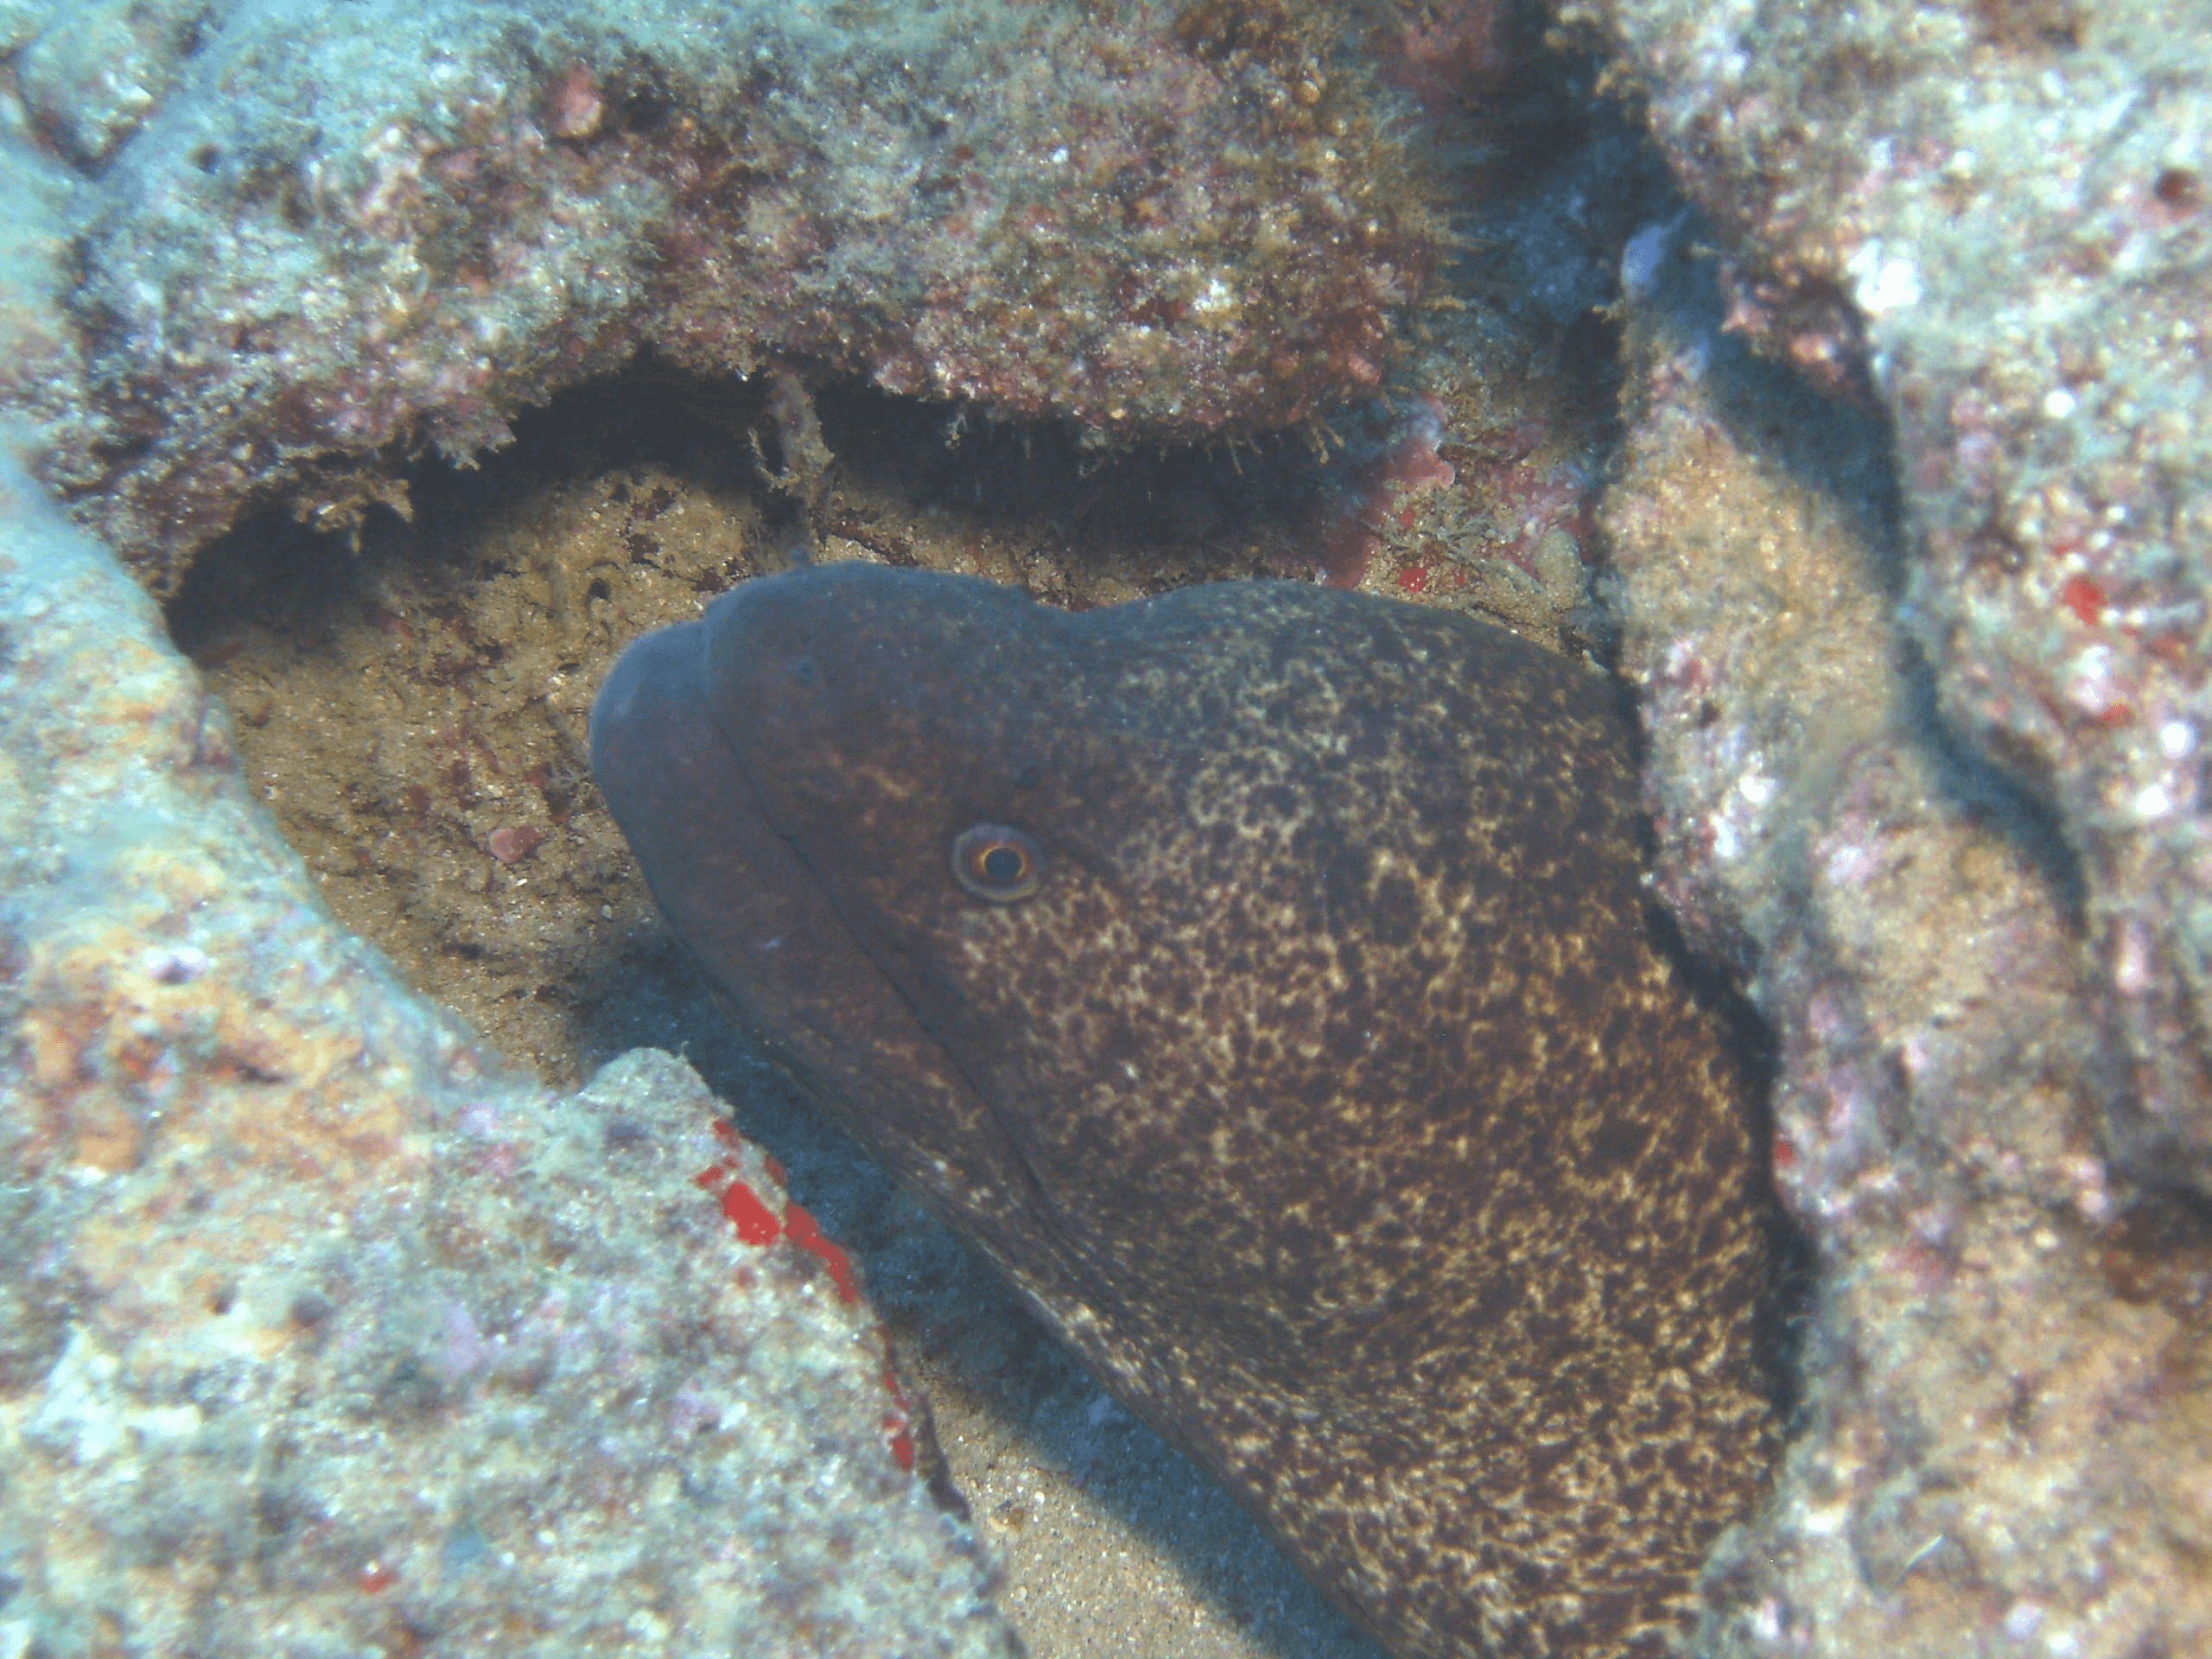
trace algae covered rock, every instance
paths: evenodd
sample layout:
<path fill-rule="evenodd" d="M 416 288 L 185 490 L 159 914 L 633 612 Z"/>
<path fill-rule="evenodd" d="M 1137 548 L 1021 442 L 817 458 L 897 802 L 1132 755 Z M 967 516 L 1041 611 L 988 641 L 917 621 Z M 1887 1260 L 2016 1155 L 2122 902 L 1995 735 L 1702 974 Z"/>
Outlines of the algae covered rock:
<path fill-rule="evenodd" d="M 390 1648 L 567 1654 L 599 1643 L 636 1653 L 1009 1655 L 974 1538 L 913 1473 L 915 1424 L 844 1268 L 689 1069 L 666 1055 L 634 1053 L 566 1098 L 505 1067 L 328 918 L 298 861 L 239 785 L 225 714 L 158 634 L 156 613 L 117 564 L 12 472 L 0 484 L 0 1154 L 9 1171 L 0 1217 L 0 1647 L 43 1654 Z"/>

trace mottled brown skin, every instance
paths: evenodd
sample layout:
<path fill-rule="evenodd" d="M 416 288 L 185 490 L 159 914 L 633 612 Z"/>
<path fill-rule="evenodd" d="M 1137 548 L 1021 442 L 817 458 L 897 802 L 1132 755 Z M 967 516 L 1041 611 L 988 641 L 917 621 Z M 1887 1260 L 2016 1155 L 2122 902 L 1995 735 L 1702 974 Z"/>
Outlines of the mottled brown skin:
<path fill-rule="evenodd" d="M 673 925 L 752 1027 L 835 1116 L 982 1248 L 1114 1392 L 1219 1475 L 1313 1578 L 1401 1656 L 1656 1656 L 1683 1630 L 1704 1550 L 1759 1494 L 1773 1446 L 1753 1331 L 1769 1277 L 1768 1212 L 1752 1120 L 1714 1021 L 1688 995 L 1647 932 L 1628 741 L 1604 686 L 1586 671 L 1471 619 L 1299 584 L 1230 583 L 1073 616 L 979 581 L 849 565 L 747 583 L 692 624 L 640 640 L 609 677 L 593 722 L 599 779 Z M 979 823 L 1025 831 L 1042 856 L 1034 893 L 996 904 L 954 879 L 952 843 Z"/>

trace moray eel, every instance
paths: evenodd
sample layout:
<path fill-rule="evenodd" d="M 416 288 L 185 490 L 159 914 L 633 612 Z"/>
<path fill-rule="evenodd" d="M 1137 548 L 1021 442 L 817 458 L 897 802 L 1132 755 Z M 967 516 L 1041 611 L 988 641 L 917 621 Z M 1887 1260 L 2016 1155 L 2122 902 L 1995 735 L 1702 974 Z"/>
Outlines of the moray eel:
<path fill-rule="evenodd" d="M 971 578 L 842 565 L 753 581 L 624 653 L 598 698 L 591 734 L 598 780 L 671 925 L 745 1023 L 825 1109 L 988 1256 L 1111 1391 L 1212 1471 L 1337 1601 L 1399 1656 L 1659 1656 L 1689 1624 L 1704 1551 L 1758 1499 L 1774 1451 L 1773 1411 L 1755 1346 L 1773 1238 L 1754 1115 L 1719 1029 L 1655 945 L 1642 885 L 1635 777 L 1624 724 L 1603 681 L 1502 631 L 1459 615 L 1295 583 L 1231 582 L 1073 615 Z"/>

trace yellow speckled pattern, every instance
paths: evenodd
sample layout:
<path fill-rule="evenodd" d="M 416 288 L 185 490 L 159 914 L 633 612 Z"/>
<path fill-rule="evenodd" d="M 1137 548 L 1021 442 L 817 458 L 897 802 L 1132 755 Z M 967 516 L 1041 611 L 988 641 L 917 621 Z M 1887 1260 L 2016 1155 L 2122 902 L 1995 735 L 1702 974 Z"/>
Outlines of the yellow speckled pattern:
<path fill-rule="evenodd" d="M 1771 1237 L 1754 1116 L 1714 1023 L 1653 945 L 1641 889 L 1633 765 L 1607 686 L 1586 671 L 1470 619 L 1290 583 L 1232 583 L 1071 617 L 971 579 L 846 566 L 759 581 L 632 649 L 602 692 L 593 734 L 601 781 L 673 924 L 743 1015 L 827 1108 L 982 1245 L 1114 1390 L 1221 1476 L 1316 1579 L 1402 1656 L 1657 1656 L 1683 1627 L 1704 1550 L 1757 1497 L 1774 1446 L 1753 1342 Z M 1043 871 L 1028 896 L 995 903 L 955 880 L 951 847 L 978 823 L 1027 836 Z"/>

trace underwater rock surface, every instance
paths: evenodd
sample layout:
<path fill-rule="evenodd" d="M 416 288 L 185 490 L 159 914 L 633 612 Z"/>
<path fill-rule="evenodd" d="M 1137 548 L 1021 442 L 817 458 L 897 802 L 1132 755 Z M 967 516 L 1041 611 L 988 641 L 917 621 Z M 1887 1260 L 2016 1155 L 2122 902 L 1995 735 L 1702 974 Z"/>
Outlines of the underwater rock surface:
<path fill-rule="evenodd" d="M 1872 4 L 1834 11 L 1760 5 L 1717 19 L 1709 5 L 1665 2 L 1567 7 L 1607 30 L 1686 188 L 1730 238 L 1731 325 L 1828 385 L 1861 380 L 1893 425 L 1912 553 L 1902 574 L 1903 632 L 1929 660 L 1945 716 L 2056 810 L 2082 877 L 2096 1014 L 2120 1050 L 2105 1089 L 2118 1151 L 2138 1177 L 2212 1193 L 2212 839 L 2202 767 L 2212 708 L 2206 645 L 2212 576 L 2212 40 L 2202 15 L 2152 3 Z"/>
<path fill-rule="evenodd" d="M 678 1060 L 641 1050 L 564 1098 L 505 1068 L 328 918 L 301 865 L 240 786 L 225 715 L 161 637 L 158 613 L 109 555 L 63 520 L 12 467 L 0 480 L 0 1648 L 14 1653 L 355 1651 L 691 1654 L 1010 1656 L 970 1529 L 939 1509 L 912 1470 L 916 1427 L 887 1371 L 882 1338 L 759 1153 L 729 1135 L 721 1108 Z"/>
<path fill-rule="evenodd" d="M 2206 1231 L 2205 879 L 2212 847 L 2204 785 L 2212 487 L 2204 353 L 2212 295 L 2212 225 L 2201 193 L 2212 96 L 2207 32 L 2137 4 L 1714 8 L 1669 3 L 1568 7 L 1594 29 L 1707 221 L 1682 213 L 1649 225 L 1627 250 L 1629 439 L 1603 515 L 1623 580 L 1624 665 L 1643 688 L 1663 887 L 1695 942 L 1734 961 L 1777 1030 L 1779 1184 L 1822 1251 L 1821 1289 L 1808 1338 L 1806 1417 L 1776 1502 L 1716 1562 L 1707 1651 L 1732 1655 L 2184 1654 L 2212 1645 L 2212 1441 L 2205 1434 L 2212 1274 Z"/>
<path fill-rule="evenodd" d="M 2133 1190 L 2104 1154 L 2101 1034 L 2081 983 L 2059 848 L 2030 807 L 1946 741 L 1904 663 L 1890 593 L 1907 544 L 1898 517 L 1883 510 L 1888 454 L 1878 423 L 1828 404 L 1718 330 L 1721 297 L 1669 236 L 1628 337 L 1640 401 L 1607 519 L 1629 601 L 1624 655 L 1641 678 L 1652 738 L 1662 887 L 1701 944 L 1740 962 L 1778 1039 L 1775 1166 L 1782 1193 L 1821 1247 L 1820 1288 L 1806 1333 L 1802 1415 L 1786 1473 L 1764 1515 L 1717 1553 L 1702 1652 L 1950 1655 L 1967 1631 L 1993 1653 L 2040 1630 L 2075 1653 L 2190 1652 L 2207 1626 L 2203 1579 L 2193 1559 L 2207 1471 L 2202 1393 L 2212 1256 L 2184 1209 Z M 2090 1548 L 2094 1572 L 2053 1568 Z"/>
<path fill-rule="evenodd" d="M 19 188 L 58 200 L 69 238 L 62 331 L 41 317 L 1 361 L 0 396 L 37 411 L 58 446 L 48 475 L 156 589 L 169 588 L 194 550 L 249 507 L 283 499 L 337 528 L 392 488 L 372 456 L 435 448 L 460 462 L 504 441 L 516 410 L 650 350 L 701 374 L 749 373 L 782 357 L 1006 416 L 1069 418 L 1107 442 L 1230 436 L 1290 425 L 1379 384 L 1396 313 L 1419 292 L 1437 250 L 1400 152 L 1362 102 L 1357 64 L 1322 66 L 1299 29 L 1209 10 L 963 0 L 907 7 L 571 0 L 518 9 L 456 0 L 299 6 L 198 5 L 144 18 L 125 4 L 54 8 L 43 30 L 18 22 L 29 118 L 64 140 L 51 158 L 18 159 Z M 83 41 L 128 33 L 135 99 Z"/>

